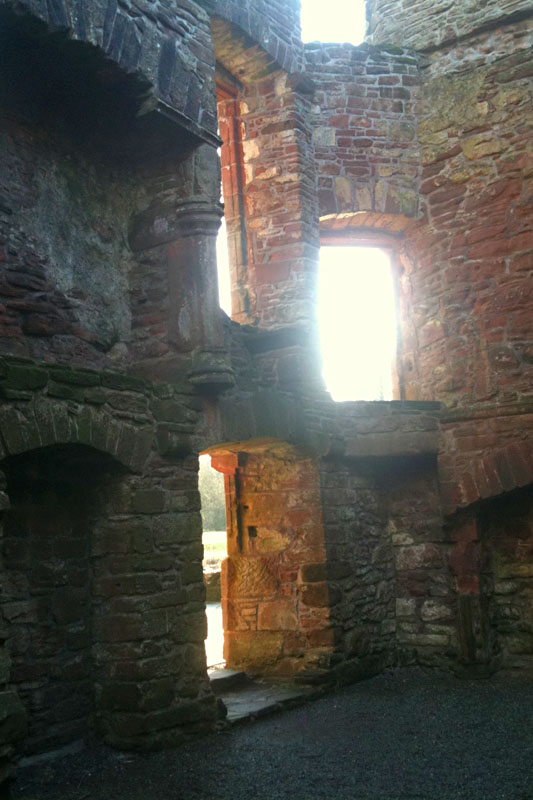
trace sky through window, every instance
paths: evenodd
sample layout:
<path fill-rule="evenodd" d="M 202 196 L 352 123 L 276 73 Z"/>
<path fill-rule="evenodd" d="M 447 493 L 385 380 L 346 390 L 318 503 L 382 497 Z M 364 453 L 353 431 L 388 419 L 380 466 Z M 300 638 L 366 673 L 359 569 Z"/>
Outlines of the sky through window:
<path fill-rule="evenodd" d="M 301 13 L 302 37 L 304 42 L 316 41 L 359 44 L 363 41 L 365 34 L 365 0 L 301 0 Z"/>
<path fill-rule="evenodd" d="M 328 390 L 335 401 L 370 400 L 392 400 L 392 370 L 396 347 L 396 309 L 390 257 L 380 248 L 356 246 L 323 246 L 320 250 L 320 260 L 318 290 L 318 315 L 324 378 Z"/>

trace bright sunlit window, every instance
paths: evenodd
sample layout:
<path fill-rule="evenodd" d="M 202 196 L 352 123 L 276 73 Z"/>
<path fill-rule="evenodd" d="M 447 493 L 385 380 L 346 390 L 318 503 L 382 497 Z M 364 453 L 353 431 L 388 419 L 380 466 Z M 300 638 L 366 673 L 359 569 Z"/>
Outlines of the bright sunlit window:
<path fill-rule="evenodd" d="M 227 232 L 225 220 L 223 217 L 217 237 L 216 244 L 217 267 L 218 277 L 219 303 L 220 307 L 231 317 L 231 296 L 230 275 L 228 251 Z"/>
<path fill-rule="evenodd" d="M 359 44 L 363 41 L 365 34 L 365 0 L 311 0 L 301 0 L 301 14 L 302 36 L 304 42 L 316 41 Z"/>
<path fill-rule="evenodd" d="M 326 386 L 335 401 L 362 400 L 392 400 L 392 371 L 396 348 L 396 315 L 391 264 L 387 253 L 377 248 L 353 246 L 323 246 L 320 251 L 318 294 L 318 316 L 323 364 L 323 374 Z"/>

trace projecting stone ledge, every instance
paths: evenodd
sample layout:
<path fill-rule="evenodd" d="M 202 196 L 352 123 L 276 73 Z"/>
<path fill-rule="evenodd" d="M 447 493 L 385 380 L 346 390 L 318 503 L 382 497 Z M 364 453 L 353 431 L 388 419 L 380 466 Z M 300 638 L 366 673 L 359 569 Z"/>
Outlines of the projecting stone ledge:
<path fill-rule="evenodd" d="M 442 403 L 414 401 L 407 402 L 390 401 L 334 403 L 326 393 L 312 393 L 302 398 L 291 393 L 267 389 L 244 395 L 230 392 L 219 400 L 220 427 L 216 433 L 212 427 L 201 434 L 201 450 L 211 446 L 214 439 L 224 443 L 223 450 L 236 449 L 226 443 L 255 441 L 261 448 L 269 442 L 284 441 L 296 446 L 304 446 L 319 457 L 340 457 L 359 458 L 437 454 Z"/>
<path fill-rule="evenodd" d="M 335 419 L 330 422 L 328 431 L 322 430 L 311 434 L 315 447 L 321 455 L 354 458 L 375 458 L 399 456 L 410 456 L 437 453 L 440 427 L 438 423 L 442 404 L 433 402 L 392 402 L 358 402 L 337 404 L 335 408 Z M 316 424 L 319 420 L 315 418 L 312 422 Z"/>

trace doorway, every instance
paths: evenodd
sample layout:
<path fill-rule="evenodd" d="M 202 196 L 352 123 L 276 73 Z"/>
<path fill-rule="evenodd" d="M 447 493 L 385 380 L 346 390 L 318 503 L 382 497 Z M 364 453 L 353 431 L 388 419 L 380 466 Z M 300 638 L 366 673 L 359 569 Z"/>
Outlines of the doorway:
<path fill-rule="evenodd" d="M 211 455 L 205 454 L 200 456 L 199 479 L 199 488 L 201 497 L 202 533 L 202 541 L 204 550 L 203 569 L 206 595 L 207 635 L 205 644 L 207 668 L 224 665 L 223 647 L 224 641 L 224 632 L 222 618 L 221 591 L 221 574 L 222 562 L 227 556 L 227 541 L 224 481 L 224 476 L 211 467 Z"/>

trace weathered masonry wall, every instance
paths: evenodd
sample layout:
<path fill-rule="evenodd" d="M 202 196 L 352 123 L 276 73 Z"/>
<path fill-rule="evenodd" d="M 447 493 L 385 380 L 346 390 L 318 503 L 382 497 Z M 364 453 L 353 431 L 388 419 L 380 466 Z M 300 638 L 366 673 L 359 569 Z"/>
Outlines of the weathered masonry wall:
<path fill-rule="evenodd" d="M 5 588 L 1 606 L 3 642 L 11 656 L 11 672 L 2 680 L 19 693 L 28 715 L 29 735 L 21 745 L 26 752 L 41 752 L 83 737 L 95 729 L 113 744 L 124 747 L 145 747 L 176 742 L 195 731 L 210 730 L 218 712 L 205 673 L 205 622 L 201 535 L 196 455 L 190 455 L 190 439 L 197 416 L 191 396 L 162 383 L 157 386 L 115 373 L 100 373 L 8 360 L 2 363 L 0 420 L 3 474 L 7 480 L 3 519 L 2 559 Z"/>
<path fill-rule="evenodd" d="M 191 366 L 201 375 L 216 361 L 222 344 L 217 302 L 214 241 L 221 214 L 215 128 L 214 59 L 206 14 L 197 6 L 185 3 L 173 19 L 161 10 L 141 20 L 138 13 L 91 5 L 73 22 L 66 11 L 40 21 L 2 5 L 2 62 L 7 78 L 2 97 L 2 136 L 4 163 L 0 213 L 0 256 L 2 260 L 0 348 L 5 353 L 97 368 L 129 369 L 134 362 L 138 373 L 167 377 Z M 65 31 L 63 36 L 47 36 L 48 27 Z M 170 103 L 183 110 L 170 113 Z"/>
<path fill-rule="evenodd" d="M 312 43 L 305 46 L 306 74 L 314 81 L 316 110 L 313 115 L 313 136 L 318 177 L 318 189 L 320 216 L 341 213 L 371 212 L 399 214 L 412 218 L 418 217 L 419 207 L 418 185 L 420 168 L 416 112 L 420 79 L 416 53 L 397 47 L 377 47 Z"/>
<path fill-rule="evenodd" d="M 300 31 L 300 6 L 298 0 L 249 0 L 243 3 L 238 0 L 201 0 L 200 4 L 213 14 L 211 22 L 217 57 L 224 64 L 231 60 L 231 72 L 237 80 L 247 81 L 279 68 L 289 73 L 296 73 L 302 70 L 302 45 Z"/>
<path fill-rule="evenodd" d="M 369 36 L 373 44 L 393 44 L 410 47 L 417 50 L 436 49 L 450 42 L 456 43 L 480 29 L 498 27 L 531 14 L 531 5 L 528 0 L 486 0 L 482 3 L 476 2 L 458 2 L 450 3 L 445 0 L 417 0 L 413 2 L 406 0 L 371 0 L 370 4 L 371 10 Z"/>
<path fill-rule="evenodd" d="M 320 461 L 320 473 L 326 547 L 326 559 L 325 572 L 328 580 L 330 613 L 335 642 L 335 654 L 331 661 L 337 680 L 346 682 L 379 672 L 394 661 L 395 636 L 394 581 L 393 554 L 387 524 L 386 508 L 377 485 L 373 465 L 365 461 L 329 458 Z"/>
<path fill-rule="evenodd" d="M 435 3 L 377 0 L 372 3 L 372 45 L 301 44 L 298 0 L 179 0 L 177 4 L 86 1 L 75 5 L 0 5 L 0 65 L 8 80 L 1 91 L 0 266 L 0 555 L 4 592 L 0 609 L 0 784 L 9 776 L 13 751 L 35 755 L 96 733 L 117 747 L 163 747 L 213 729 L 220 711 L 207 681 L 204 650 L 205 618 L 197 453 L 212 452 L 225 475 L 231 533 L 224 583 L 226 653 L 230 663 L 263 672 L 345 682 L 398 663 L 436 665 L 473 675 L 501 669 L 532 672 L 531 555 L 533 309 L 532 78 L 533 11 L 525 1 Z M 399 358 L 404 402 L 334 404 L 321 385 L 316 333 L 316 281 L 319 238 L 378 241 L 394 251 L 401 333 Z M 215 239 L 221 217 L 220 170 L 230 244 L 233 320 L 225 319 L 217 305 Z M 216 74 L 222 158 L 217 162 Z"/>
<path fill-rule="evenodd" d="M 257 670 L 264 674 L 285 675 L 328 667 L 333 643 L 329 619 L 330 592 L 327 581 L 326 558 L 317 469 L 312 459 L 287 445 L 272 445 L 247 453 L 243 444 L 237 455 L 212 455 L 212 465 L 225 473 L 228 528 L 228 559 L 222 564 L 222 601 L 224 625 L 224 657 L 230 667 Z"/>
<path fill-rule="evenodd" d="M 533 248 L 530 183 L 532 134 L 529 110 L 532 100 L 530 57 L 526 49 L 471 70 L 429 75 L 422 92 L 419 131 L 424 169 L 421 190 L 425 203 L 426 222 L 413 236 L 413 266 L 408 266 L 405 286 L 417 330 L 418 352 L 413 354 L 412 384 L 407 389 L 407 398 L 439 398 L 452 406 L 499 400 L 509 403 L 529 396 L 533 366 L 531 356 L 532 329 L 531 273 Z"/>
<path fill-rule="evenodd" d="M 235 171 L 239 170 L 242 205 L 230 200 L 228 204 L 229 215 L 226 220 L 233 253 L 238 257 L 233 266 L 232 318 L 242 323 L 255 324 L 267 329 L 299 326 L 309 328 L 314 318 L 315 293 L 313 280 L 317 255 L 317 211 L 311 132 L 306 120 L 310 110 L 310 100 L 305 84 L 298 86 L 282 71 L 244 86 L 233 101 L 221 104 L 221 135 L 224 141 L 233 134 L 236 113 L 240 147 L 236 163 L 235 149 L 228 146 L 223 149 L 222 182 L 224 196 L 230 198 L 235 195 Z"/>
<path fill-rule="evenodd" d="M 528 488 L 493 501 L 481 510 L 479 522 L 479 538 L 482 549 L 481 573 L 488 602 L 487 613 L 494 637 L 492 647 L 501 666 L 533 674 L 533 539 L 532 490 Z"/>

